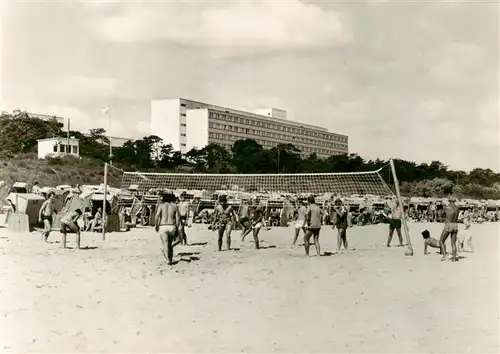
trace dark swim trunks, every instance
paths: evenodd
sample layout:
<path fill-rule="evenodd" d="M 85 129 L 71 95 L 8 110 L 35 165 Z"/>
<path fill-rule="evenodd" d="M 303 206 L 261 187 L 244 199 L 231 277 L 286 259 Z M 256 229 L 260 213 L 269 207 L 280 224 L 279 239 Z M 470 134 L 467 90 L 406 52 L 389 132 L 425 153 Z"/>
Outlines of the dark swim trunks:
<path fill-rule="evenodd" d="M 319 235 L 321 229 L 319 228 L 309 228 L 308 230 L 310 231 L 313 236 L 315 236 Z"/>
<path fill-rule="evenodd" d="M 247 217 L 241 217 L 239 220 L 240 224 L 246 227 L 250 226 L 249 225 L 249 218 Z"/>
<path fill-rule="evenodd" d="M 391 219 L 390 222 L 390 229 L 401 229 L 401 226 L 402 224 L 400 219 Z"/>

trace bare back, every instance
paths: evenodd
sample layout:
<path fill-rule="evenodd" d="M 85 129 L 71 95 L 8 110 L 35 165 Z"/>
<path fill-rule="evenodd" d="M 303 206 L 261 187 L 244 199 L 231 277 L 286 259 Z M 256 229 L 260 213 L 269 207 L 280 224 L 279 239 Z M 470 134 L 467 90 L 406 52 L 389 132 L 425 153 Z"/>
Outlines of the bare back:
<path fill-rule="evenodd" d="M 321 227 L 321 210 L 319 206 L 315 204 L 310 204 L 307 211 L 309 222 L 309 228 L 312 229 L 320 229 Z"/>
<path fill-rule="evenodd" d="M 439 241 L 431 237 L 425 240 L 425 244 L 429 246 L 435 248 L 440 248 Z"/>
<path fill-rule="evenodd" d="M 297 220 L 299 220 L 301 221 L 306 219 L 307 208 L 303 205 L 299 207 L 297 213 Z"/>
<path fill-rule="evenodd" d="M 239 216 L 243 218 L 244 217 L 249 217 L 249 205 L 247 204 L 242 204 L 239 211 Z"/>
<path fill-rule="evenodd" d="M 179 214 L 178 206 L 174 203 L 163 203 L 158 207 L 156 215 L 157 219 L 157 225 L 161 226 L 162 225 L 177 225 L 177 218 Z"/>

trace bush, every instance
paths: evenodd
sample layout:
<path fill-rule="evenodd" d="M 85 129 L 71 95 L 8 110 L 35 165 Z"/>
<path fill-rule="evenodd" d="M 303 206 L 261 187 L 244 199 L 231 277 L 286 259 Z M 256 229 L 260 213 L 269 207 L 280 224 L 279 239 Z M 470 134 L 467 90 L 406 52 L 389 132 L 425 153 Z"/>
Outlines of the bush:
<path fill-rule="evenodd" d="M 47 166 L 42 169 L 42 172 L 47 174 L 52 175 L 56 174 L 56 173 L 53 168 Z"/>
<path fill-rule="evenodd" d="M 27 168 L 28 166 L 28 165 L 27 161 L 23 160 L 19 160 L 21 161 L 18 161 L 18 167 L 23 168 Z"/>
<path fill-rule="evenodd" d="M 0 158 L 3 159 L 13 159 L 15 156 L 12 152 L 8 151 L 0 151 Z"/>
<path fill-rule="evenodd" d="M 47 156 L 45 159 L 48 165 L 54 165 L 59 166 L 63 164 L 61 157 L 57 156 Z"/>
<path fill-rule="evenodd" d="M 67 155 L 65 156 L 47 156 L 45 159 L 49 165 L 59 165 L 57 166 L 64 165 L 74 166 L 80 164 L 80 158 L 68 155 Z"/>

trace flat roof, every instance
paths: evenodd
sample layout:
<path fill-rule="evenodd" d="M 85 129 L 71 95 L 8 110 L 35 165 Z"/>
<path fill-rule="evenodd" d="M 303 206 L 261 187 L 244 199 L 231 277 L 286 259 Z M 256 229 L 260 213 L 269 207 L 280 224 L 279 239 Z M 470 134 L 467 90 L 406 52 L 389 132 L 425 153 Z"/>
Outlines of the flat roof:
<path fill-rule="evenodd" d="M 256 118 L 263 119 L 272 122 L 307 128 L 329 133 L 335 135 L 344 137 L 348 137 L 348 135 L 339 133 L 331 132 L 327 129 L 323 127 L 318 126 L 304 123 L 288 119 L 279 118 L 277 117 L 272 117 L 238 109 L 216 105 L 184 98 L 180 97 L 175 98 L 155 99 L 151 100 L 151 102 L 157 101 L 174 100 L 181 100 L 189 102 L 195 104 L 199 104 L 204 105 L 210 107 L 203 107 L 209 109 L 223 111 L 230 110 L 237 114 L 249 116 Z M 286 110 L 275 108 L 273 109 L 284 111 L 286 112 Z"/>
<path fill-rule="evenodd" d="M 68 140 L 68 138 L 66 137 L 54 137 L 52 138 L 47 138 L 41 139 L 37 139 L 38 142 L 42 141 L 46 141 L 61 140 Z M 70 137 L 69 140 L 75 140 L 79 141 L 79 139 L 78 138 Z"/>

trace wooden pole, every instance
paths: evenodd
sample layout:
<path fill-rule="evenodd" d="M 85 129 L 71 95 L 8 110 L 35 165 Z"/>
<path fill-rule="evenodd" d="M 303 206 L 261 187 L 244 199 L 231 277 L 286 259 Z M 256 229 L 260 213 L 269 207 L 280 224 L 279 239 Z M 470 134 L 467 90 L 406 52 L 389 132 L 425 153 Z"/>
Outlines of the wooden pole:
<path fill-rule="evenodd" d="M 102 239 L 104 242 L 106 235 L 105 237 L 106 232 L 107 222 L 108 224 L 106 207 L 107 203 L 107 181 L 108 167 L 108 163 L 105 163 L 104 170 L 104 181 L 103 202 L 103 212 L 102 233 Z"/>
<path fill-rule="evenodd" d="M 411 256 L 415 255 L 414 254 L 413 247 L 412 247 L 410 235 L 408 226 L 407 225 L 406 218 L 404 210 L 404 206 L 402 202 L 401 195 L 400 196 L 399 182 L 396 173 L 395 167 L 393 159 L 390 159 L 390 165 L 392 173 L 392 175 L 395 187 L 396 195 L 399 202 L 399 205 L 402 209 L 402 219 L 403 229 L 407 242 L 408 248 L 408 252 L 407 250 L 406 255 Z"/>

